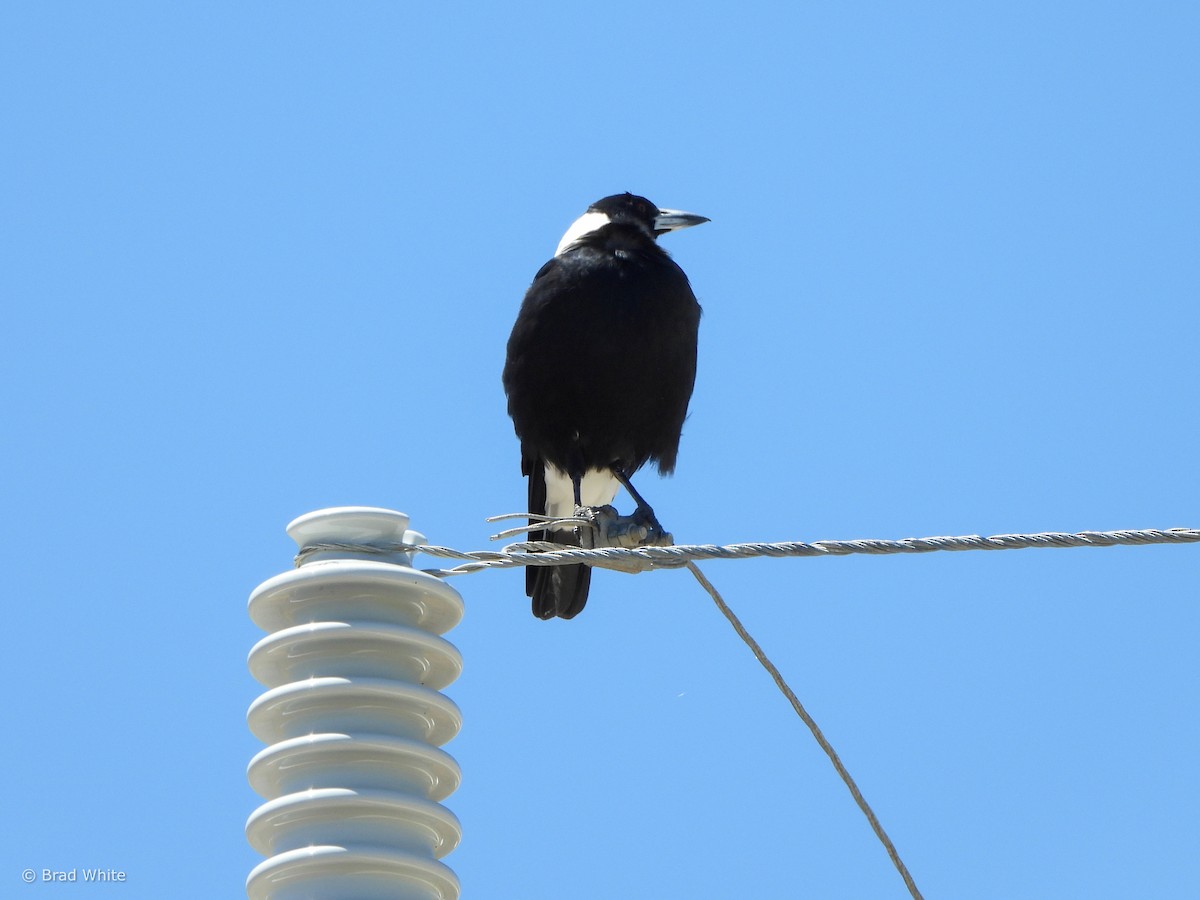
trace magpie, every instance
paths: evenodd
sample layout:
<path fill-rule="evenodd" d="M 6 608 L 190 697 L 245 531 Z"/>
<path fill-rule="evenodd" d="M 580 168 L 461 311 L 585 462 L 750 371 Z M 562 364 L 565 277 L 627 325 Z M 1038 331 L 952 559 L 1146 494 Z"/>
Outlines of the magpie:
<path fill-rule="evenodd" d="M 673 472 L 696 373 L 698 325 L 702 312 L 685 273 L 656 242 L 661 234 L 711 221 L 703 216 L 658 207 L 642 197 L 625 192 L 600 199 L 567 229 L 552 259 L 539 269 L 523 299 L 508 344 L 502 380 L 520 448 L 522 473 L 528 477 L 529 512 L 556 517 L 572 516 L 576 508 L 608 506 L 622 484 L 638 506 L 633 518 L 653 533 L 663 534 L 654 513 L 630 482 L 631 476 L 651 460 L 665 476 Z M 535 617 L 574 618 L 586 604 L 592 571 L 588 565 L 526 567 L 526 588 Z M 556 542 L 579 545 L 575 532 L 557 528 L 552 536 Z M 530 540 L 547 540 L 546 531 L 533 531 Z"/>

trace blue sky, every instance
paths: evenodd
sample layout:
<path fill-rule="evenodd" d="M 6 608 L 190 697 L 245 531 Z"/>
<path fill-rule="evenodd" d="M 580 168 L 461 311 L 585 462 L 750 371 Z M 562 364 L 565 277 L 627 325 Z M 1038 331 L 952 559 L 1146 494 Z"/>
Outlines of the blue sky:
<path fill-rule="evenodd" d="M 10 4 L 0 13 L 3 143 L 2 493 L 9 785 L 0 892 L 13 897 L 56 890 L 19 883 L 22 868 L 122 868 L 129 881 L 87 892 L 129 898 L 237 896 L 257 857 L 241 830 L 256 804 L 243 770 L 259 747 L 243 717 L 257 693 L 244 656 L 261 635 L 244 611 L 249 591 L 290 564 L 289 519 L 325 505 L 363 504 L 404 510 L 435 544 L 488 547 L 485 516 L 521 509 L 525 493 L 499 380 L 505 341 L 523 291 L 570 221 L 597 197 L 627 189 L 713 221 L 665 240 L 704 304 L 698 383 L 674 479 L 638 482 L 678 541 L 708 543 L 1200 525 L 1196 367 L 1200 278 L 1200 11 L 1187 3 L 605 4 Z M 854 774 L 928 898 L 1200 896 L 1196 546 L 1123 549 L 708 563 L 705 570 L 781 668 Z M 901 897 L 905 889 L 826 759 L 708 599 L 685 573 L 597 574 L 587 612 L 570 623 L 534 621 L 515 571 L 458 579 L 468 615 L 451 635 L 467 666 L 448 694 L 463 708 L 464 730 L 447 748 L 464 768 L 464 785 L 446 803 L 464 822 L 463 844 L 448 858 L 469 897 Z"/>

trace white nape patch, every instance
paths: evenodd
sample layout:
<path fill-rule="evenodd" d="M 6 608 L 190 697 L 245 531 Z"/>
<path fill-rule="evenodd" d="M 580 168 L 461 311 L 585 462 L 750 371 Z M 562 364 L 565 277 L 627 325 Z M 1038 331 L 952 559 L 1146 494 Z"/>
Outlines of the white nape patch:
<path fill-rule="evenodd" d="M 576 220 L 567 230 L 560 241 L 554 255 L 559 256 L 573 244 L 584 236 L 600 229 L 611 221 L 607 214 L 599 212 L 587 212 Z"/>
<path fill-rule="evenodd" d="M 562 471 L 547 463 L 545 467 L 546 490 L 546 515 L 558 517 L 568 517 L 573 515 L 575 510 L 573 486 L 570 478 Z M 610 505 L 615 497 L 620 485 L 610 471 L 592 469 L 585 473 L 581 483 L 581 495 L 582 505 L 592 507 Z"/>

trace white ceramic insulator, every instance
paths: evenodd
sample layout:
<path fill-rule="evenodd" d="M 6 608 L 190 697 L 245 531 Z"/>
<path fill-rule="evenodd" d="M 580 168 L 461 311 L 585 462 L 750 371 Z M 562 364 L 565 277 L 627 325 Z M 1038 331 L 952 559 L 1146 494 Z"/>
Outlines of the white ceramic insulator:
<path fill-rule="evenodd" d="M 249 671 L 267 690 L 253 702 L 246 716 L 252 733 L 269 745 L 249 762 L 249 783 L 266 801 L 250 815 L 245 831 L 252 846 L 268 858 L 252 870 L 246 882 L 249 900 L 457 900 L 460 890 L 456 875 L 438 860 L 456 847 L 461 835 L 459 821 L 441 803 L 460 783 L 460 767 L 440 746 L 455 736 L 462 724 L 458 707 L 440 692 L 460 675 L 462 660 L 456 648 L 440 636 L 457 624 L 464 613 L 461 595 L 440 580 L 412 568 L 411 553 L 374 554 L 329 550 L 309 555 L 302 566 L 265 581 L 249 596 L 250 617 L 269 634 L 249 652 Z M 380 545 L 425 543 L 403 513 L 367 507 L 343 507 L 312 512 L 293 521 L 287 531 L 301 547 L 322 543 Z"/>

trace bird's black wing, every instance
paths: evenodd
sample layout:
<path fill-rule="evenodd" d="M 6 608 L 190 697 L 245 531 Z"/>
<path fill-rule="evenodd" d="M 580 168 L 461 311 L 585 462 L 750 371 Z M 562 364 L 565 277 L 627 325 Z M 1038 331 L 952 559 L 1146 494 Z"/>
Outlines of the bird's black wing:
<path fill-rule="evenodd" d="M 553 439 L 566 428 L 556 417 L 578 404 L 570 358 L 571 348 L 580 344 L 581 334 L 567 307 L 571 296 L 556 290 L 561 286 L 562 264 L 558 257 L 547 262 L 538 272 L 526 296 L 509 341 L 503 380 L 509 401 L 509 410 L 522 443 L 522 471 L 528 478 L 528 511 L 545 515 L 547 503 L 545 473 L 546 456 L 549 451 L 559 467 L 565 467 L 565 460 L 550 449 L 563 443 Z M 585 607 L 592 573 L 588 565 L 526 567 L 526 587 L 534 615 L 542 619 L 574 617 Z M 578 539 L 572 532 L 541 530 L 529 533 L 529 540 L 547 540 L 578 546 Z"/>

